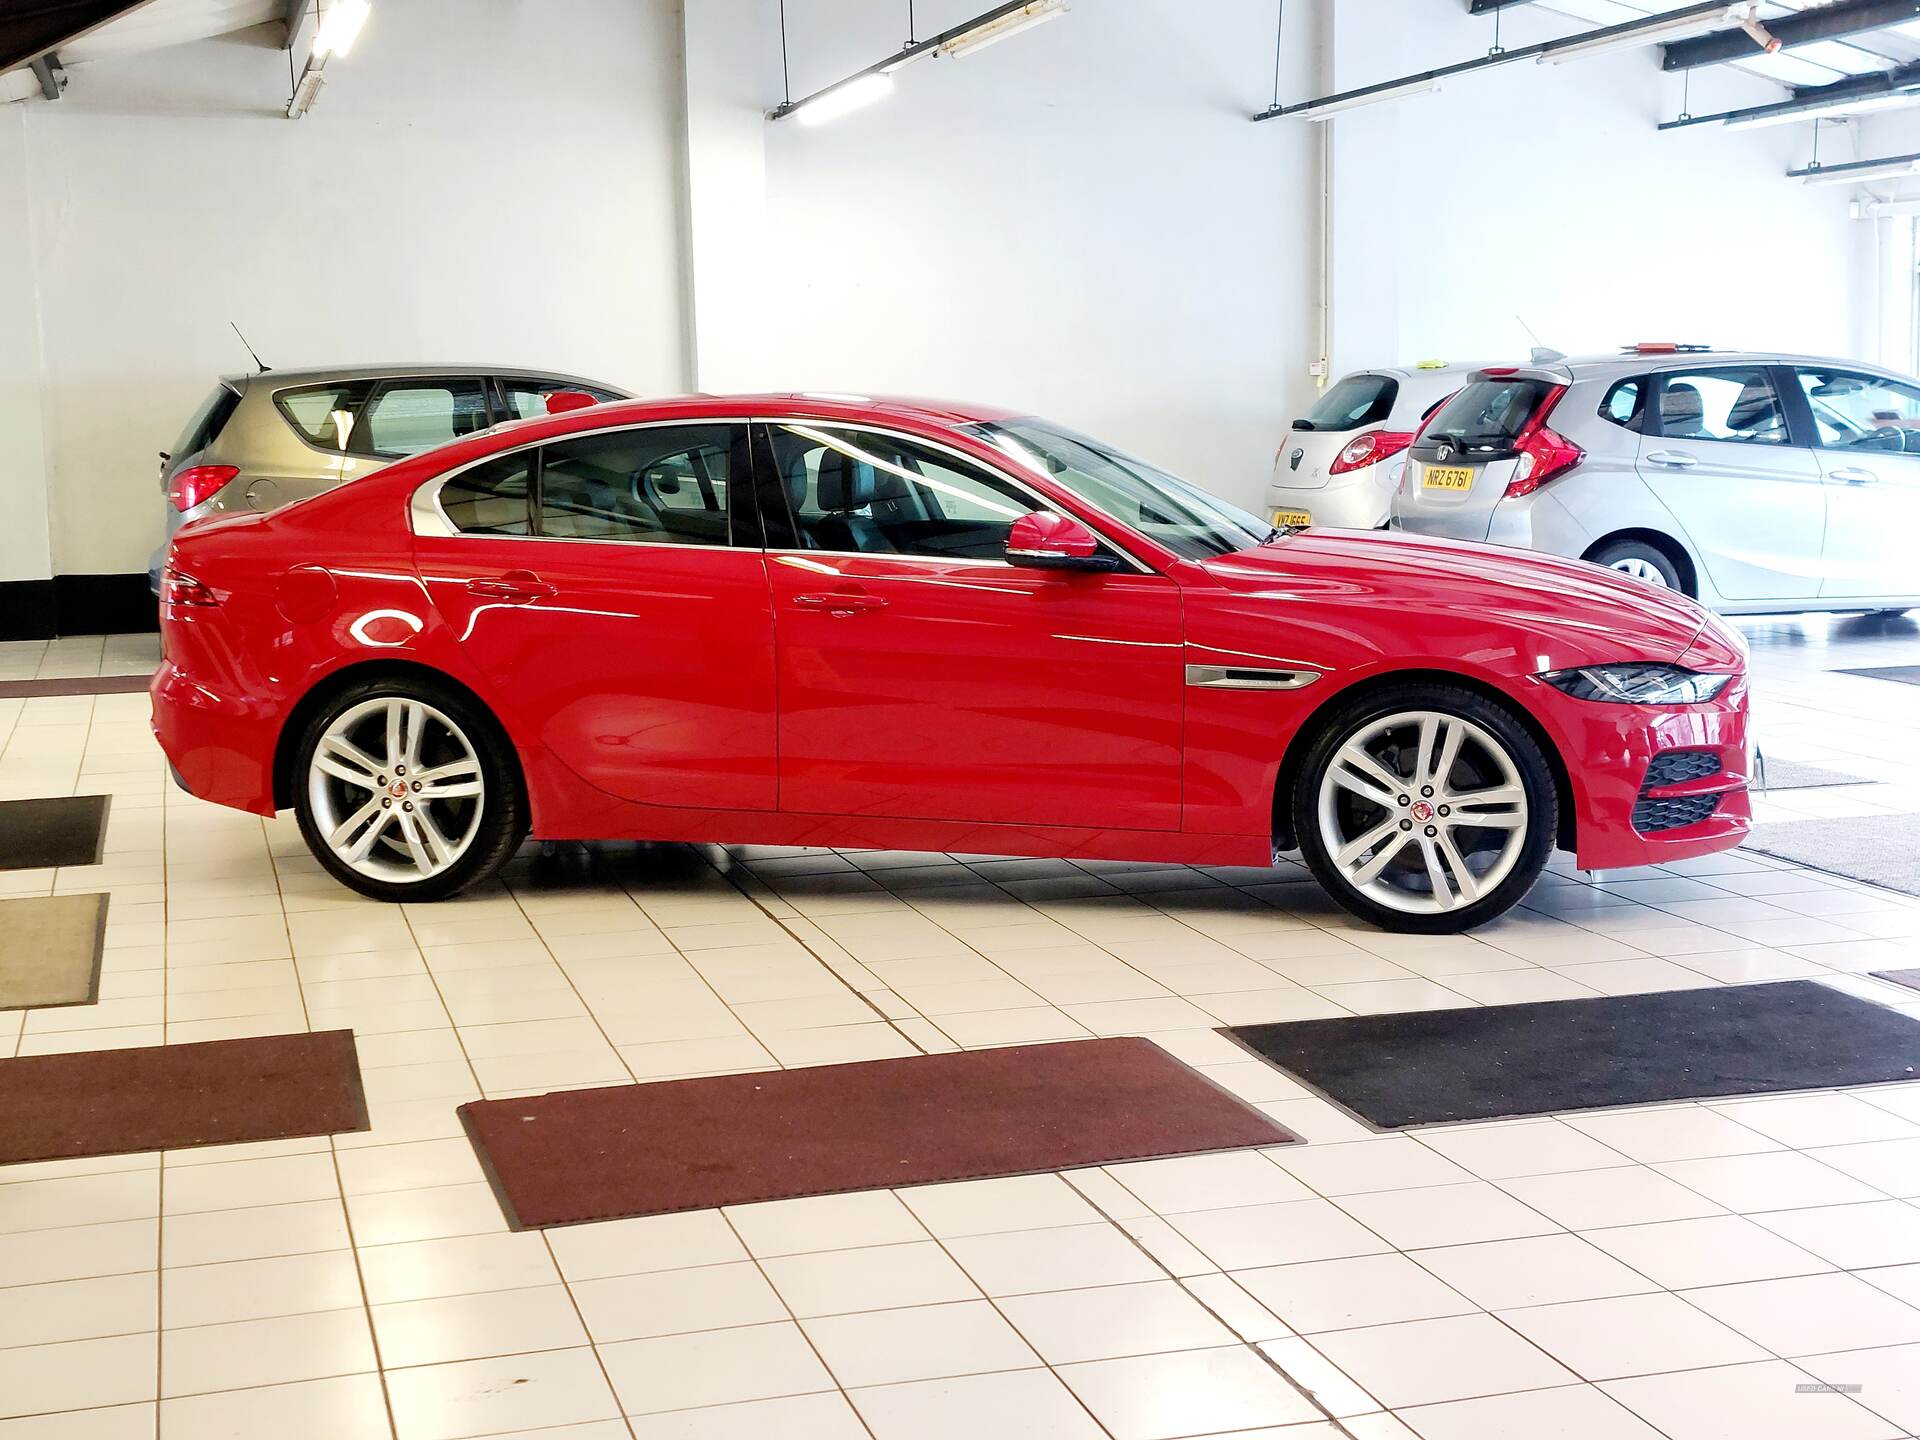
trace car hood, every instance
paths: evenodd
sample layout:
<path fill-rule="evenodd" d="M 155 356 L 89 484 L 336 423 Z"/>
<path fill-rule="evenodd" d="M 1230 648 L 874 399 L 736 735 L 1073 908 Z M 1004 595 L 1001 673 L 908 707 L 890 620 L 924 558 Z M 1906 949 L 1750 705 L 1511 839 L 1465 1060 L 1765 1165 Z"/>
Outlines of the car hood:
<path fill-rule="evenodd" d="M 1675 661 L 1689 650 L 1707 622 L 1707 612 L 1693 600 L 1590 564 L 1518 549 L 1385 532 L 1308 529 L 1251 550 L 1202 562 L 1202 569 L 1227 589 L 1281 601 L 1355 606 L 1405 615 L 1409 634 L 1417 632 L 1418 616 L 1446 617 L 1448 630 L 1460 631 L 1463 620 L 1491 634 L 1501 631 L 1517 643 L 1525 640 L 1539 669 L 1631 659 Z"/>

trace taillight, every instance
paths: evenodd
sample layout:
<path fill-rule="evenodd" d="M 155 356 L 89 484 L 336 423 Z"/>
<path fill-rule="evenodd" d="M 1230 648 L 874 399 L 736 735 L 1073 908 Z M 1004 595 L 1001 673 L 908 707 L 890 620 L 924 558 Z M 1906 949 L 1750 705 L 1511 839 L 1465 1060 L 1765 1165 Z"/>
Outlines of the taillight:
<path fill-rule="evenodd" d="M 1343 448 L 1329 467 L 1329 475 L 1339 475 L 1381 462 L 1405 450 L 1413 441 L 1413 434 L 1399 432 L 1371 431 L 1357 437 Z"/>
<path fill-rule="evenodd" d="M 184 513 L 203 502 L 238 476 L 239 467 L 212 465 L 187 467 L 172 477 L 168 483 L 167 494 L 169 500 L 177 510 Z"/>
<path fill-rule="evenodd" d="M 1508 498 L 1521 497 L 1532 493 L 1550 480 L 1571 470 L 1584 460 L 1586 454 L 1580 447 L 1547 426 L 1546 421 L 1568 388 L 1562 384 L 1549 390 L 1513 443 L 1519 460 L 1504 492 Z"/>
<path fill-rule="evenodd" d="M 163 572 L 161 592 L 162 603 L 167 605 L 197 607 L 213 607 L 218 605 L 218 599 L 213 590 L 196 578 L 169 568 Z"/>

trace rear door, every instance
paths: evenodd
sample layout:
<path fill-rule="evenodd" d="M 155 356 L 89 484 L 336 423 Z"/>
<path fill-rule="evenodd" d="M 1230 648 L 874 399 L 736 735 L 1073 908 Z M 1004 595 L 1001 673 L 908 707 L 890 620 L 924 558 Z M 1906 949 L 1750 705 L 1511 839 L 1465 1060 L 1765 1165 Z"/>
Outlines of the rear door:
<path fill-rule="evenodd" d="M 643 804 L 716 810 L 766 810 L 775 803 L 774 646 L 769 591 L 749 481 L 748 428 L 744 423 L 688 420 L 577 435 L 506 454 L 453 474 L 438 491 L 439 514 L 417 522 L 417 560 L 437 607 L 499 698 L 565 765 L 602 790 Z"/>
<path fill-rule="evenodd" d="M 1789 600 L 1819 595 L 1826 510 L 1820 466 L 1812 451 L 1791 437 L 1782 387 L 1785 370 L 1760 365 L 1673 368 L 1655 376 L 1656 393 L 1640 449 L 1639 475 L 1679 523 L 1720 595 L 1733 600 Z"/>
<path fill-rule="evenodd" d="M 1920 560 L 1916 560 L 1915 536 L 1920 536 L 1920 387 L 1867 373 L 1822 367 L 1799 367 L 1795 372 L 1798 392 L 1804 397 L 1824 481 L 1827 521 L 1821 597 L 1830 598 L 1913 596 L 1920 593 Z"/>

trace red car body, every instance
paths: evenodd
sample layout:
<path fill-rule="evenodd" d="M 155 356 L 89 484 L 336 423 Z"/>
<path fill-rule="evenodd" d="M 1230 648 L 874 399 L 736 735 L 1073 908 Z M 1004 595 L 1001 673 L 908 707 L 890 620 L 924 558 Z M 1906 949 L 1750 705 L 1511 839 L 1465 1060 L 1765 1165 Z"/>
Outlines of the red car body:
<path fill-rule="evenodd" d="M 1139 562 L 1138 570 L 1082 575 L 913 556 L 416 533 L 408 507 L 423 481 L 492 452 L 623 423 L 677 419 L 854 422 L 932 441 L 1004 472 L 1009 457 L 964 427 L 1005 412 L 945 404 L 771 395 L 617 403 L 501 426 L 271 514 L 220 519 L 180 531 L 170 561 L 204 604 L 162 599 L 163 662 L 152 686 L 155 731 L 183 786 L 197 797 L 265 815 L 291 804 L 289 737 L 310 698 L 347 678 L 414 668 L 457 682 L 496 716 L 520 758 L 534 836 L 866 847 L 1265 866 L 1290 837 L 1282 791 L 1312 717 L 1356 686 L 1389 674 L 1444 678 L 1502 698 L 1525 717 L 1553 762 L 1561 794 L 1559 842 L 1586 868 L 1633 867 L 1737 845 L 1749 825 L 1746 657 L 1739 636 L 1690 601 L 1576 561 L 1437 540 L 1311 529 L 1215 559 L 1185 560 L 1038 475 L 1019 478 Z M 1542 672 L 1624 661 L 1674 662 L 1735 677 L 1711 703 L 1654 707 L 1586 702 L 1541 681 Z M 1634 829 L 1637 801 L 1703 790 L 1723 792 L 1709 819 L 1654 834 Z M 1299 689 L 1214 688 L 1191 682 L 1188 666 L 1320 670 L 1320 681 Z M 1649 759 L 1668 749 L 1709 750 L 1721 764 L 1707 779 L 1645 789 Z"/>

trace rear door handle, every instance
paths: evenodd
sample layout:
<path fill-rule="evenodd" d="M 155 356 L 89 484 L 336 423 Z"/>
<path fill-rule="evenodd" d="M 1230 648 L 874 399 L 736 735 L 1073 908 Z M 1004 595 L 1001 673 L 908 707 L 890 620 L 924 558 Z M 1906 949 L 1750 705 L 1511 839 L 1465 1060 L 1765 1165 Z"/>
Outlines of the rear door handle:
<path fill-rule="evenodd" d="M 529 571 L 516 570 L 494 577 L 480 577 L 469 580 L 464 587 L 468 593 L 478 596 L 517 602 L 528 602 L 553 596 L 556 592 L 556 588 Z"/>
<path fill-rule="evenodd" d="M 1858 467 L 1841 467 L 1828 472 L 1831 478 L 1852 485 L 1870 484 L 1877 481 L 1877 475 L 1872 471 Z"/>
<path fill-rule="evenodd" d="M 887 601 L 881 597 L 858 593 L 800 594 L 793 599 L 796 608 L 844 616 L 886 608 Z"/>
<path fill-rule="evenodd" d="M 1672 450 L 1660 450 L 1647 453 L 1645 458 L 1651 463 L 1669 468 L 1686 469 L 1695 467 L 1698 463 L 1695 457 L 1688 453 Z"/>

